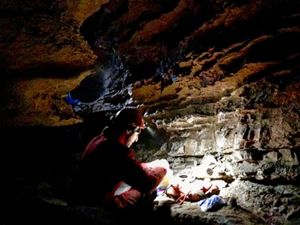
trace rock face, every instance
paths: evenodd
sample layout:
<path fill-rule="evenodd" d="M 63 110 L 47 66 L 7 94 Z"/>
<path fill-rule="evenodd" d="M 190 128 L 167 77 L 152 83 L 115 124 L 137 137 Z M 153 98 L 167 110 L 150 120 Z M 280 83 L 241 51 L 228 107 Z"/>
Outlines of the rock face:
<path fill-rule="evenodd" d="M 76 123 L 81 120 L 71 113 L 72 109 L 65 104 L 61 96 L 75 88 L 79 81 L 84 78 L 82 74 L 79 79 L 77 78 L 70 79 L 70 76 L 76 71 L 80 71 L 85 70 L 94 65 L 97 58 L 86 41 L 80 33 L 80 23 L 107 1 L 94 1 L 90 4 L 86 3 L 83 8 L 81 1 L 33 1 L 2 1 L 0 4 L 2 15 L 0 22 L 3 28 L 0 37 L 0 67 L 4 74 L 1 79 L 2 83 L 1 94 L 5 96 L 1 103 L 1 117 L 6 119 L 1 121 L 1 126 L 43 125 L 52 126 L 71 124 Z M 9 98 L 9 102 L 5 101 Z M 59 79 L 60 76 L 63 80 Z"/>
<path fill-rule="evenodd" d="M 41 2 L 31 7 L 27 3 L 4 2 L 0 5 L 3 11 L 24 12 L 16 17 L 3 16 L 0 20 L 2 24 L 13 24 L 12 29 L 1 34 L 1 66 L 7 71 L 2 92 L 1 127 L 32 125 L 61 126 L 77 123 L 84 118 L 100 113 L 111 113 L 126 105 L 138 105 L 146 112 L 145 116 L 155 144 L 144 143 L 137 146 L 148 150 L 140 153 L 145 158 L 166 157 L 176 173 L 192 174 L 197 180 L 223 181 L 220 195 L 235 202 L 240 207 L 257 215 L 267 224 L 278 224 L 291 223 L 298 219 L 300 196 L 299 178 L 300 142 L 300 96 L 299 63 L 300 55 L 299 34 L 300 4 L 297 0 L 279 1 L 262 0 L 248 1 L 195 1 L 191 0 L 159 1 L 112 0 L 108 1 L 51 1 L 51 7 Z M 69 91 L 77 101 L 71 106 L 65 103 L 64 98 Z M 92 88 L 92 80 L 99 83 Z M 51 76 L 42 74 L 49 70 Z M 93 95 L 86 93 L 94 89 Z M 25 23 L 24 18 L 30 18 Z"/>

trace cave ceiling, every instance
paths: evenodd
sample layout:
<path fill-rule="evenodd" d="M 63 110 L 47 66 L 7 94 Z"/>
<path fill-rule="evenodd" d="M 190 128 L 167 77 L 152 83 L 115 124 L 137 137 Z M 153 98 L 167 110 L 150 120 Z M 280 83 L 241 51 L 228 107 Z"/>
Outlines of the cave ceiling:
<path fill-rule="evenodd" d="M 187 116 L 195 114 L 214 115 L 218 112 L 270 107 L 288 107 L 297 110 L 299 106 L 299 30 L 299 2 L 291 0 L 287 1 L 200 1 L 191 0 L 169 1 L 138 1 L 134 0 L 92 1 L 55 1 L 1 1 L 0 8 L 3 13 L 0 21 L 5 28 L 0 37 L 0 47 L 2 75 L 1 116 L 6 119 L 1 121 L 1 126 L 21 126 L 25 125 L 62 126 L 81 122 L 83 116 L 96 112 L 108 112 L 117 110 L 126 105 L 138 105 L 146 111 L 150 121 L 153 117 L 156 122 L 166 123 L 181 116 Z M 71 105 L 65 97 L 72 93 Z"/>

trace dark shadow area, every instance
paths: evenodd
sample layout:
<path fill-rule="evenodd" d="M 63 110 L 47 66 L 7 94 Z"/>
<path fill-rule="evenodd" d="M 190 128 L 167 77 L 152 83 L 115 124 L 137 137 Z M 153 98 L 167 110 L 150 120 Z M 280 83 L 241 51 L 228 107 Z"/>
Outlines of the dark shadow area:
<path fill-rule="evenodd" d="M 140 213 L 134 216 L 117 218 L 105 210 L 97 207 L 77 206 L 70 205 L 68 201 L 68 197 L 73 177 L 77 170 L 78 162 L 80 156 L 89 139 L 101 131 L 102 126 L 105 122 L 100 120 L 103 117 L 95 117 L 84 123 L 67 127 L 34 127 L 12 128 L 2 129 L 2 145 L 0 161 L 0 176 L 1 180 L 0 195 L 2 209 L 0 213 L 0 224 L 11 225 L 56 225 L 60 224 L 77 225 L 122 224 L 128 219 L 130 224 L 141 224 L 141 222 L 149 224 L 158 224 L 152 223 L 159 213 L 147 214 Z M 147 219 L 142 217 L 147 215 Z"/>
<path fill-rule="evenodd" d="M 0 224 L 50 224 L 60 224 L 64 223 L 71 224 L 90 224 L 78 222 L 84 220 L 84 218 L 76 218 L 76 214 L 72 210 L 68 209 L 66 199 L 73 173 L 76 169 L 78 156 L 82 150 L 84 143 L 82 136 L 82 125 L 76 125 L 62 128 L 56 127 L 51 128 L 37 127 L 9 128 L 1 130 L 2 136 L 2 141 L 1 156 L 0 160 L 1 170 L 1 188 L 0 195 L 2 208 Z"/>
<path fill-rule="evenodd" d="M 103 74 L 100 70 L 99 72 L 95 72 L 86 78 L 82 80 L 78 86 L 70 92 L 72 98 L 77 99 L 82 102 L 90 102 L 94 101 L 98 98 L 104 93 L 105 89 L 104 76 Z"/>

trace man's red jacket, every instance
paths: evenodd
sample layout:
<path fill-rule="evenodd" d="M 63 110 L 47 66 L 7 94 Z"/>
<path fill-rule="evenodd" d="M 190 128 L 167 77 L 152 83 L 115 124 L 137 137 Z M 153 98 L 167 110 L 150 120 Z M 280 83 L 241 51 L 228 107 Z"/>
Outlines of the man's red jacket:
<path fill-rule="evenodd" d="M 74 182 L 75 191 L 73 196 L 79 204 L 90 205 L 105 205 L 106 201 L 112 198 L 115 191 L 123 181 L 124 182 L 143 193 L 145 193 L 155 189 L 162 179 L 164 174 L 154 174 L 143 169 L 142 163 L 136 159 L 133 151 L 126 146 L 121 144 L 114 138 L 104 134 L 100 134 L 100 135 L 91 140 L 84 152 L 79 167 L 78 176 Z"/>

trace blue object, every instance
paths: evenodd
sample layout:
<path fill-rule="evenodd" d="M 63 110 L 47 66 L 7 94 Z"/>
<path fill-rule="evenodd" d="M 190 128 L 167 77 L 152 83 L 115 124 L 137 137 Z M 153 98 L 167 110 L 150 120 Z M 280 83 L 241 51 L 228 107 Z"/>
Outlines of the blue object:
<path fill-rule="evenodd" d="M 69 92 L 65 98 L 66 103 L 67 103 L 73 106 L 77 105 L 80 101 L 77 99 L 72 98 L 71 93 L 70 94 Z"/>
<path fill-rule="evenodd" d="M 200 200 L 198 204 L 200 206 L 201 210 L 205 212 L 210 211 L 215 211 L 221 208 L 226 204 L 225 202 L 220 196 L 216 195 L 212 195 L 212 196 L 206 199 Z"/>

